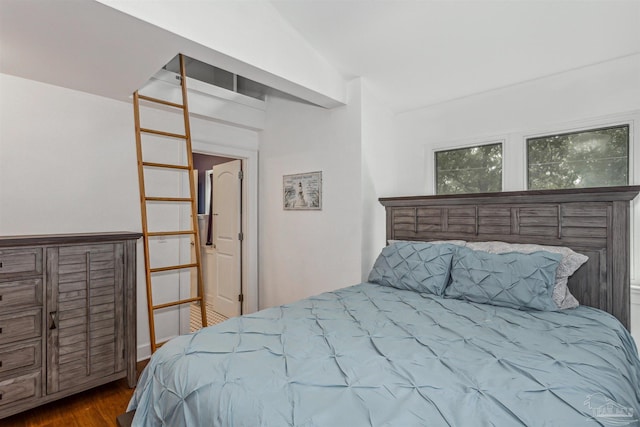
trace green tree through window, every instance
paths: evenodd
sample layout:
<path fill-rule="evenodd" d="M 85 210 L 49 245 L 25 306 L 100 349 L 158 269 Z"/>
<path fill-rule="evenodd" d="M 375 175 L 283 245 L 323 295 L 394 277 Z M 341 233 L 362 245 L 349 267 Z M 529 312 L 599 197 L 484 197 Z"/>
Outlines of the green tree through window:
<path fill-rule="evenodd" d="M 497 143 L 453 150 L 439 151 L 435 153 L 436 175 L 436 194 L 450 194 L 496 192 L 502 191 L 502 143 Z"/>
<path fill-rule="evenodd" d="M 577 188 L 628 185 L 629 176 L 629 125 L 620 126 L 533 138 L 527 139 L 528 189 L 545 189 Z"/>

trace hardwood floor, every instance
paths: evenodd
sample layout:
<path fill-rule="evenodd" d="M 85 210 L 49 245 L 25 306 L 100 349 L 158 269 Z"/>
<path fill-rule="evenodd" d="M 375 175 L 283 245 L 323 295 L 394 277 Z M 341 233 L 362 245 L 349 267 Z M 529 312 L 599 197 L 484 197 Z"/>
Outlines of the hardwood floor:
<path fill-rule="evenodd" d="M 126 378 L 35 408 L 1 420 L 0 425 L 4 427 L 71 427 L 75 426 L 90 427 L 99 427 L 116 426 L 116 417 L 124 412 L 133 393 L 133 389 L 128 388 Z M 147 361 L 142 361 L 137 364 L 138 375 L 146 365 Z"/>

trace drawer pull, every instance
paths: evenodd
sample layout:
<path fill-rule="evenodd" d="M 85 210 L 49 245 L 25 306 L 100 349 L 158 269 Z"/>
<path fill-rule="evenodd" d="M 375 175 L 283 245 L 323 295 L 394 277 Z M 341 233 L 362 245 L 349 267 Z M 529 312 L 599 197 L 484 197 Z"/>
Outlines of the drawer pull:
<path fill-rule="evenodd" d="M 56 329 L 57 328 L 56 323 L 56 319 L 57 311 L 54 311 L 49 313 L 50 317 L 50 321 L 51 323 L 49 329 L 52 330 Z"/>

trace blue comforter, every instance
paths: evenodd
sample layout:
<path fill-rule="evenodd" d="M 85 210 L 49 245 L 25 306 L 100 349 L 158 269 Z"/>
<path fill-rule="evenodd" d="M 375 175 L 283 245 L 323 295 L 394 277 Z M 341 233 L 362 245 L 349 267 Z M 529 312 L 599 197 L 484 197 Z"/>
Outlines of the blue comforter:
<path fill-rule="evenodd" d="M 558 312 L 525 311 L 468 302 L 364 283 L 230 320 L 169 342 L 155 353 L 142 375 L 128 409 L 137 409 L 133 425 L 156 426 L 383 426 L 539 426 L 640 425 L 640 361 L 631 337 L 619 322 L 607 313 L 586 307 Z"/>

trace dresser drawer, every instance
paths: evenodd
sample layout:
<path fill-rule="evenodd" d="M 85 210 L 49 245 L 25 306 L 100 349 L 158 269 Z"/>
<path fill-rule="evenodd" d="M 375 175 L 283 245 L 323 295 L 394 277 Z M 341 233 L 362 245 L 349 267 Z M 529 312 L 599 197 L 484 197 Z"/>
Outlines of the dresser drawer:
<path fill-rule="evenodd" d="M 0 347 L 0 378 L 9 375 L 17 369 L 26 370 L 32 370 L 41 366 L 41 342 L 39 338 L 38 340 L 29 342 Z"/>
<path fill-rule="evenodd" d="M 17 249 L 0 249 L 0 277 L 26 276 L 27 275 L 41 274 L 43 270 L 42 253 L 42 248 L 19 248 Z"/>
<path fill-rule="evenodd" d="M 25 339 L 35 338 L 41 336 L 42 318 L 42 309 L 29 309 L 7 314 L 0 315 L 0 344 L 6 344 Z"/>
<path fill-rule="evenodd" d="M 41 396 L 41 388 L 42 380 L 41 371 L 37 371 L 0 381 L 0 408 L 9 404 L 33 398 L 37 398 Z"/>
<path fill-rule="evenodd" d="M 43 292 L 42 291 L 42 278 L 32 278 L 30 279 L 14 280 L 4 282 L 0 281 L 0 313 L 12 308 L 17 307 L 38 306 L 42 305 Z"/>

